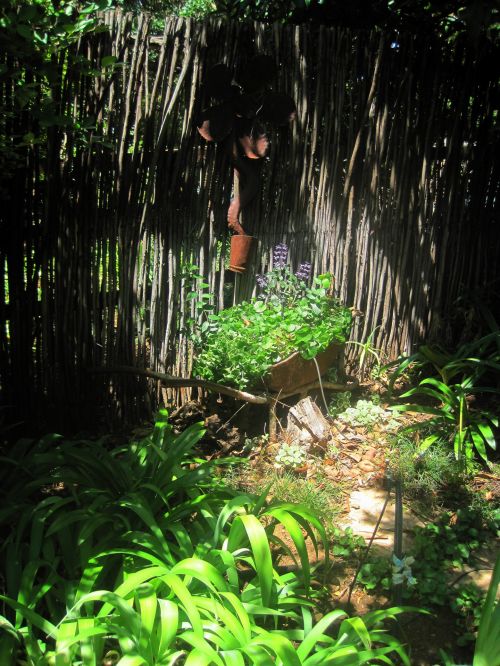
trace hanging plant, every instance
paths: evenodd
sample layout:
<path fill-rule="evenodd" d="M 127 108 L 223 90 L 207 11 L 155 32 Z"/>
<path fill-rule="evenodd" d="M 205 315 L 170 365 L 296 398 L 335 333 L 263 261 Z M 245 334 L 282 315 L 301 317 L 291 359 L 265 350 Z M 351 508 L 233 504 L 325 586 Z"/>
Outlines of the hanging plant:
<path fill-rule="evenodd" d="M 269 124 L 280 126 L 288 125 L 296 115 L 296 105 L 292 98 L 284 94 L 273 92 L 271 86 L 276 74 L 276 70 L 272 57 L 265 55 L 258 55 L 249 62 L 239 78 L 235 81 L 229 68 L 220 62 L 207 72 L 203 90 L 204 101 L 213 104 L 203 109 L 199 117 L 197 125 L 200 135 L 207 141 L 222 142 L 230 157 L 236 181 L 235 194 L 228 209 L 228 226 L 237 235 L 246 235 L 240 221 L 240 212 L 258 193 L 262 159 L 268 153 L 269 143 L 266 129 Z"/>

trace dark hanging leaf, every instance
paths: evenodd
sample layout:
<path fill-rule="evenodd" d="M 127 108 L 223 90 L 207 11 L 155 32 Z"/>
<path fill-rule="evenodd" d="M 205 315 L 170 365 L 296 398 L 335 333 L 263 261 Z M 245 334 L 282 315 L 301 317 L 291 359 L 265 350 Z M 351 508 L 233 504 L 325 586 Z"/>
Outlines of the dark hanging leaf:
<path fill-rule="evenodd" d="M 279 93 L 268 93 L 264 99 L 262 107 L 258 113 L 258 117 L 264 121 L 279 125 L 285 125 L 292 121 L 295 117 L 297 112 L 295 103 L 292 98 L 287 95 Z"/>
<path fill-rule="evenodd" d="M 259 96 L 244 93 L 235 98 L 235 111 L 237 115 L 243 118 L 254 118 L 262 105 L 262 102 L 259 98 Z"/>
<path fill-rule="evenodd" d="M 235 123 L 236 137 L 240 138 L 246 135 L 251 136 L 254 134 L 254 125 L 257 120 L 253 119 L 238 117 L 235 119 Z"/>
<path fill-rule="evenodd" d="M 234 107 L 230 102 L 213 107 L 211 107 L 203 111 L 197 124 L 198 130 L 202 137 L 208 141 L 219 141 L 227 137 L 233 128 L 234 116 Z"/>
<path fill-rule="evenodd" d="M 233 99 L 241 95 L 241 90 L 240 86 L 234 84 L 230 86 L 228 93 L 228 99 Z"/>
<path fill-rule="evenodd" d="M 205 80 L 205 89 L 208 96 L 218 100 L 225 100 L 229 98 L 234 94 L 232 83 L 232 75 L 229 69 L 226 65 L 219 63 L 213 67 L 207 72 Z"/>
<path fill-rule="evenodd" d="M 264 55 L 260 55 L 253 58 L 244 69 L 238 80 L 245 92 L 251 94 L 263 90 L 272 83 L 276 75 L 276 68 L 273 60 L 270 56 Z"/>

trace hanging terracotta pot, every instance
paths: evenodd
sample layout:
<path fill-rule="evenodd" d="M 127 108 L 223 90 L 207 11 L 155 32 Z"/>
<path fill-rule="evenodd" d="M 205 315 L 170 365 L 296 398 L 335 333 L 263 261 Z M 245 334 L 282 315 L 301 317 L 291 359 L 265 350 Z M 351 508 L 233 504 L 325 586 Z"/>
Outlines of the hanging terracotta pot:
<path fill-rule="evenodd" d="M 231 237 L 230 254 L 230 259 L 229 270 L 239 273 L 245 273 L 255 239 L 255 237 L 246 235 L 234 235 Z"/>

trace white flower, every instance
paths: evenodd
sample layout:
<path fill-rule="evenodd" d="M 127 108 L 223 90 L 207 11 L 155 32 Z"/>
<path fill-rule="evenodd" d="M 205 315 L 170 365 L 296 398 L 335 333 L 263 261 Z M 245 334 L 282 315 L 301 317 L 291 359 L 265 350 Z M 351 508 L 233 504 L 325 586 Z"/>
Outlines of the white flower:
<path fill-rule="evenodd" d="M 392 581 L 394 585 L 402 584 L 406 581 L 409 586 L 416 585 L 417 581 L 412 574 L 411 566 L 415 561 L 414 557 L 410 556 L 406 556 L 400 559 L 393 553 L 392 561 L 393 559 L 393 566 L 392 568 L 393 572 Z"/>

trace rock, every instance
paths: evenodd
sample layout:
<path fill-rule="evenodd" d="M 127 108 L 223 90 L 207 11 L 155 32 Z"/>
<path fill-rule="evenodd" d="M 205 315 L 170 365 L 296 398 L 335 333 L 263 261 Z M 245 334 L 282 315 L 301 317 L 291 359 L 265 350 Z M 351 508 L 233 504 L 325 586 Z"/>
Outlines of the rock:
<path fill-rule="evenodd" d="M 372 460 L 377 456 L 378 452 L 378 450 L 374 447 L 370 447 L 365 451 L 364 458 L 367 460 Z"/>
<path fill-rule="evenodd" d="M 359 462 L 358 467 L 360 469 L 364 472 L 373 472 L 376 468 L 376 467 L 373 462 L 364 459 Z"/>
<path fill-rule="evenodd" d="M 350 501 L 350 511 L 343 527 L 350 526 L 356 534 L 360 534 L 367 539 L 372 533 L 386 499 L 387 491 L 369 488 L 351 492 Z M 383 540 L 387 548 L 392 552 L 394 537 L 394 527 L 395 515 L 394 496 L 392 492 L 378 531 L 378 537 Z M 403 547 L 406 552 L 410 545 L 408 531 L 423 523 L 411 511 L 404 507 L 403 514 Z"/>

